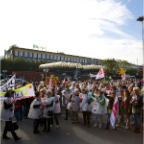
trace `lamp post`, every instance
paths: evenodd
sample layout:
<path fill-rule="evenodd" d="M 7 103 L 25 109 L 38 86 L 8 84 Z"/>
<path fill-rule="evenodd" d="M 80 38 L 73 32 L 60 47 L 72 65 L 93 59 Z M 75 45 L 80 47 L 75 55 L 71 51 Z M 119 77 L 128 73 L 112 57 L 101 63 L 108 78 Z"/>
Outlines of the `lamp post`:
<path fill-rule="evenodd" d="M 3 74 L 4 72 L 4 76 L 6 79 L 6 74 L 7 70 L 2 70 Z"/>
<path fill-rule="evenodd" d="M 45 73 L 45 79 L 46 81 L 47 73 L 49 70 L 50 69 L 48 69 L 43 69 L 43 70 Z"/>
<path fill-rule="evenodd" d="M 144 33 L 143 26 L 144 16 L 140 16 L 142 17 L 138 17 L 137 20 L 138 21 L 142 22 L 142 39 L 143 43 L 142 41 L 143 47 L 143 82 L 144 80 Z"/>

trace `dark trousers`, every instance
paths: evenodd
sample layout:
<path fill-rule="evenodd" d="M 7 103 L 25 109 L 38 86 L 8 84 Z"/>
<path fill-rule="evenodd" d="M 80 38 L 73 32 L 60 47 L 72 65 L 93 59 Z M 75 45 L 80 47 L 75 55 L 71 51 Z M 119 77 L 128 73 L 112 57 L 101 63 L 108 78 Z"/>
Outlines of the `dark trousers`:
<path fill-rule="evenodd" d="M 15 116 L 17 121 L 22 120 L 22 107 L 18 108 L 15 108 L 14 113 Z"/>
<path fill-rule="evenodd" d="M 28 106 L 24 106 L 24 117 L 26 118 L 28 116 L 29 108 Z"/>
<path fill-rule="evenodd" d="M 90 116 L 91 112 L 85 111 L 87 112 L 83 112 L 84 123 L 87 124 L 87 123 L 90 124 Z"/>
<path fill-rule="evenodd" d="M 140 114 L 132 114 L 132 115 L 134 119 L 134 123 L 136 128 L 140 128 Z"/>
<path fill-rule="evenodd" d="M 59 126 L 59 120 L 58 122 L 57 114 L 54 114 L 51 122 L 52 126 L 53 124 L 53 117 L 55 121 L 57 126 L 58 124 Z"/>
<path fill-rule="evenodd" d="M 34 119 L 35 123 L 34 121 L 34 128 L 33 132 L 37 132 L 38 131 L 38 127 L 40 123 L 40 119 Z"/>
<path fill-rule="evenodd" d="M 109 128 L 110 124 L 110 121 L 111 113 L 108 113 L 108 117 L 107 121 L 106 128 Z"/>
<path fill-rule="evenodd" d="M 48 127 L 47 130 L 50 130 L 50 125 L 52 122 L 52 117 L 50 118 L 44 118 L 43 121 L 44 125 L 44 129 L 46 129 L 46 121 L 48 123 Z"/>
<path fill-rule="evenodd" d="M 68 109 L 66 109 L 66 118 L 68 118 Z"/>
<path fill-rule="evenodd" d="M 12 121 L 6 121 L 5 124 L 4 132 L 3 133 L 3 137 L 6 137 L 6 135 L 9 128 L 11 132 L 15 140 L 16 139 L 18 138 L 15 132 L 14 133 L 14 129 L 13 126 Z"/>

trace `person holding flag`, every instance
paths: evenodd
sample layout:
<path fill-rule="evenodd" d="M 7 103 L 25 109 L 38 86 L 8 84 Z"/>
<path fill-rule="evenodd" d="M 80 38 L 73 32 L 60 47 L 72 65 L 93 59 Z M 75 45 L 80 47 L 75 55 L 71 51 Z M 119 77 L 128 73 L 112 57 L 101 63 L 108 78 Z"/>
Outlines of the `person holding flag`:
<path fill-rule="evenodd" d="M 110 120 L 113 106 L 116 95 L 116 91 L 114 90 L 112 90 L 111 95 L 112 96 L 108 96 L 108 93 L 107 95 L 105 90 L 104 93 L 105 91 L 105 96 L 108 100 L 109 98 L 108 111 L 108 117 L 106 127 L 105 129 L 109 129 L 110 124 Z"/>
<path fill-rule="evenodd" d="M 94 94 L 95 98 L 93 98 L 95 101 L 95 103 L 92 109 L 92 113 L 94 114 L 95 123 L 93 127 L 97 127 L 98 123 L 97 125 L 97 119 L 99 116 L 99 128 L 103 127 L 102 126 L 102 115 L 107 113 L 107 109 L 106 111 L 107 108 L 105 104 L 106 102 L 105 103 L 105 98 L 102 94 L 104 93 L 100 90 L 99 90 L 96 88 L 94 92 Z"/>

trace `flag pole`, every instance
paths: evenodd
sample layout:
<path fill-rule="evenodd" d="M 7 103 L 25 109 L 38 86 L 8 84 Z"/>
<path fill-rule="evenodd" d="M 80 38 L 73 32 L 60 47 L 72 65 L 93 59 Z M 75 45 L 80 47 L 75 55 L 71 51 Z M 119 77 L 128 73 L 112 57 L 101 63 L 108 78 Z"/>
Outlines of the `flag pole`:
<path fill-rule="evenodd" d="M 105 81 L 105 71 L 104 73 L 104 83 Z M 102 64 L 103 72 L 104 70 L 103 66 Z"/>

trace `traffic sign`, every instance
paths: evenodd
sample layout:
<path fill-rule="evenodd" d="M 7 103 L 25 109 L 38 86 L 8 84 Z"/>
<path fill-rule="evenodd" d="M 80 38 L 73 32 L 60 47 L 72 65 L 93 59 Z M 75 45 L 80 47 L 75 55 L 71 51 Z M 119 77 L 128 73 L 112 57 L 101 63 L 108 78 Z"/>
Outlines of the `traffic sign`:
<path fill-rule="evenodd" d="M 143 72 L 143 68 L 139 68 L 139 72 Z"/>

